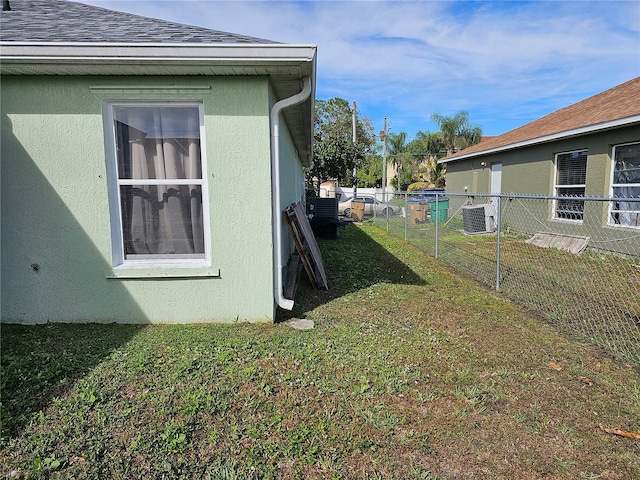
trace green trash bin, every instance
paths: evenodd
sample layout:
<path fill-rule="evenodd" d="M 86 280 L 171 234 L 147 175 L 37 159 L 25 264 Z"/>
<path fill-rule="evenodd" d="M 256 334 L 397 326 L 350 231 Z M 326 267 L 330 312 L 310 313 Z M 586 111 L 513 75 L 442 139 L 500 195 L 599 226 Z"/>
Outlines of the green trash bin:
<path fill-rule="evenodd" d="M 431 220 L 433 222 L 442 223 L 447 221 L 448 219 L 449 199 L 445 198 L 439 198 L 437 202 L 434 200 L 429 203 L 429 208 Z"/>

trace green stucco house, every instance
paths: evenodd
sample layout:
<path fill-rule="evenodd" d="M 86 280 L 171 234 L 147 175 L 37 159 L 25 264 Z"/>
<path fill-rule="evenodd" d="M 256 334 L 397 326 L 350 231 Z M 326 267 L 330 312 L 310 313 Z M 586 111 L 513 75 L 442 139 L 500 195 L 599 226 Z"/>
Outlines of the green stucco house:
<path fill-rule="evenodd" d="M 283 297 L 284 271 L 294 246 L 280 212 L 305 197 L 303 168 L 311 161 L 317 47 L 310 45 L 291 45 L 127 14 L 62 0 L 12 0 L 0 19 L 1 126 L 1 321 L 19 323 L 68 322 L 176 323 L 250 321 L 274 321 L 276 308 L 292 309 L 293 301 Z"/>
<path fill-rule="evenodd" d="M 568 233 L 592 236 L 602 234 L 602 229 L 617 229 L 632 232 L 640 229 L 640 76 L 587 99 L 557 111 L 505 134 L 488 139 L 439 161 L 447 165 L 446 181 L 448 191 L 487 194 L 492 193 L 558 196 L 541 217 L 547 217 L 550 232 L 562 222 Z M 622 202 L 611 201 L 595 202 L 586 207 L 579 197 L 599 197 L 633 199 Z M 518 224 L 518 216 L 508 219 L 513 224 Z"/>

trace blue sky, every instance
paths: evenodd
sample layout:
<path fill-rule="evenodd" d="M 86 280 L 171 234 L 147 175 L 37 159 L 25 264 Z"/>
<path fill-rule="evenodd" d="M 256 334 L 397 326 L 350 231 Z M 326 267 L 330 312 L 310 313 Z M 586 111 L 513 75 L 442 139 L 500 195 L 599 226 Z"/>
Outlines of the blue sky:
<path fill-rule="evenodd" d="M 357 103 L 359 116 L 372 119 L 376 133 L 383 128 L 383 117 L 387 117 L 391 133 L 406 132 L 411 139 L 417 131 L 434 132 L 438 128 L 428 119 L 434 111 L 449 116 L 466 109 L 472 123 L 482 127 L 485 135 L 498 135 L 631 79 L 640 76 L 640 1 L 507 1 L 501 2 L 469 1 L 314 1 L 232 0 L 78 0 L 84 3 L 146 16 L 293 44 L 318 45 L 317 98 L 327 100 L 336 96 Z"/>

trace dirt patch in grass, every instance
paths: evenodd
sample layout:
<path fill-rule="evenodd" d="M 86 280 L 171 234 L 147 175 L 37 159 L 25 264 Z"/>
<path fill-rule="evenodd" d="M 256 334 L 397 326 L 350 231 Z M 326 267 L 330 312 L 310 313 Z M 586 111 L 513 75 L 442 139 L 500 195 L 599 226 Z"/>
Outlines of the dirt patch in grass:
<path fill-rule="evenodd" d="M 334 241 L 320 241 L 331 290 L 313 291 L 303 278 L 294 311 L 280 319 L 305 318 L 315 321 L 314 330 L 296 331 L 283 323 L 146 327 L 61 325 L 28 327 L 2 325 L 2 408 L 8 427 L 3 430 L 0 475 L 24 478 L 332 478 L 354 479 L 593 478 L 623 479 L 640 477 L 640 441 L 604 433 L 598 425 L 640 432 L 640 376 L 637 370 L 592 347 L 562 335 L 491 291 L 451 271 L 447 266 L 375 228 L 350 226 Z M 52 360 L 62 351 L 74 351 L 65 367 Z"/>

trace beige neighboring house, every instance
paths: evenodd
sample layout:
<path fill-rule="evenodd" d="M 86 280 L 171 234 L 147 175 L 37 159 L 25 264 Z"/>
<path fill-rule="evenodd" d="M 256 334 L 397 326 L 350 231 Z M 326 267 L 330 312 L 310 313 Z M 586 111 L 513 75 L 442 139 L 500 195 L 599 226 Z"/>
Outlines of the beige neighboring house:
<path fill-rule="evenodd" d="M 561 221 L 571 225 L 576 234 L 585 234 L 583 224 L 599 225 L 603 228 L 618 228 L 640 230 L 640 76 L 587 99 L 559 110 L 514 130 L 495 137 L 485 139 L 480 143 L 439 161 L 447 165 L 447 190 L 452 192 L 548 195 L 563 197 L 613 197 L 639 199 L 622 202 L 603 202 L 592 208 L 585 209 L 585 202 L 574 198 L 558 199 L 548 213 L 548 222 Z"/>

